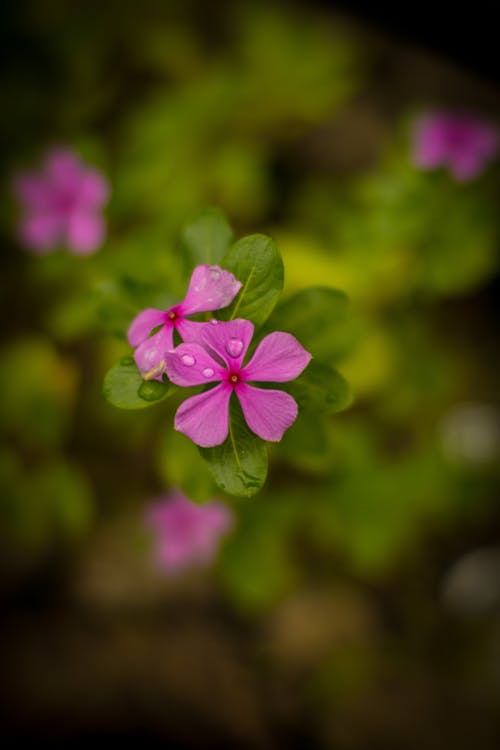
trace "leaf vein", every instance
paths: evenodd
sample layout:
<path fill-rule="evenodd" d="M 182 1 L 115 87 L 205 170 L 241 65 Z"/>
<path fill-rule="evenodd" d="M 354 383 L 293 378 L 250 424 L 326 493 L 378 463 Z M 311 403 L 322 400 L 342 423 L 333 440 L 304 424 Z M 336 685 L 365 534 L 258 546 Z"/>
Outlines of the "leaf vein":
<path fill-rule="evenodd" d="M 239 307 L 253 275 L 257 265 L 253 265 L 242 289 L 237 302 L 233 311 L 230 319 L 232 320 L 235 318 L 237 311 Z"/>

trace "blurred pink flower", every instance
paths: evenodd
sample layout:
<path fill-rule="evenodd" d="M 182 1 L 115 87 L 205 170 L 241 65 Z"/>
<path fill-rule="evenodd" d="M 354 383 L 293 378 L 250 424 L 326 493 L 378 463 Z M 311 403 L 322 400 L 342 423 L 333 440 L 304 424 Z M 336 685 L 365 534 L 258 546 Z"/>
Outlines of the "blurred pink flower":
<path fill-rule="evenodd" d="M 18 231 L 20 240 L 24 246 L 38 253 L 47 253 L 64 244 L 74 254 L 83 255 L 93 253 L 102 245 L 105 235 L 105 223 L 100 213 L 109 198 L 109 186 L 105 177 L 97 170 L 84 164 L 73 150 L 58 148 L 48 152 L 39 171 L 18 173 L 13 180 L 13 188 L 21 209 L 21 217 Z"/>
<path fill-rule="evenodd" d="M 146 523 L 154 534 L 154 558 L 159 569 L 174 574 L 194 565 L 208 566 L 214 559 L 222 540 L 230 531 L 235 523 L 232 510 L 220 501 L 214 500 L 202 505 L 195 504 L 179 491 L 174 491 L 151 504 L 146 511 Z"/>
<path fill-rule="evenodd" d="M 193 271 L 187 292 L 184 300 L 165 311 L 152 308 L 148 308 L 139 313 L 130 325 L 128 332 L 128 340 L 131 346 L 137 347 L 133 357 L 145 380 L 160 379 L 165 370 L 165 362 L 166 352 L 174 347 L 173 334 L 176 329 L 184 341 L 197 341 L 205 323 L 187 320 L 186 316 L 220 309 L 229 305 L 240 290 L 242 285 L 231 272 L 222 269 L 218 266 L 199 265 Z M 151 335 L 151 331 L 158 326 L 158 331 Z"/>
<path fill-rule="evenodd" d="M 422 116 L 415 124 L 413 150 L 413 163 L 420 169 L 433 169 L 445 165 L 456 179 L 464 182 L 474 179 L 484 170 L 489 162 L 497 155 L 500 144 L 499 130 L 489 122 L 471 115 L 436 112 Z"/>

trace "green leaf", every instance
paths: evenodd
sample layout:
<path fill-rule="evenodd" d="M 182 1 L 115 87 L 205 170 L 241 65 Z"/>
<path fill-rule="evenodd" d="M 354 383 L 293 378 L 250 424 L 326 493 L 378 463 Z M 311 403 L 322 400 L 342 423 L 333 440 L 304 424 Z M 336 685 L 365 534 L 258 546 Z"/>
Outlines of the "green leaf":
<path fill-rule="evenodd" d="M 333 367 L 313 360 L 300 377 L 288 384 L 284 384 L 284 388 L 298 401 L 299 411 L 312 411 L 324 414 L 331 414 L 346 409 L 352 402 L 352 396 L 349 386 L 343 377 Z"/>
<path fill-rule="evenodd" d="M 277 307 L 268 324 L 269 329 L 289 332 L 296 336 L 302 345 L 316 357 L 329 362 L 334 361 L 350 349 L 355 333 L 348 297 L 342 292 L 332 288 L 312 287 L 298 292 Z"/>
<path fill-rule="evenodd" d="M 203 211 L 190 223 L 183 229 L 182 240 L 192 266 L 203 264 L 213 265 L 219 263 L 231 244 L 233 237 L 233 232 L 224 215 L 219 209 L 211 208 Z"/>
<path fill-rule="evenodd" d="M 229 436 L 223 444 L 212 448 L 200 448 L 200 453 L 208 464 L 211 473 L 219 488 L 232 495 L 244 497 L 251 497 L 261 489 L 266 479 L 268 459 L 265 443 L 248 429 L 239 404 L 236 398 L 232 398 L 229 421 Z"/>
<path fill-rule="evenodd" d="M 315 474 L 330 473 L 332 468 L 332 451 L 329 437 L 324 420 L 318 419 L 318 415 L 313 411 L 302 411 L 294 423 L 285 433 L 277 448 L 280 457 L 283 457 L 296 468 Z"/>
<path fill-rule="evenodd" d="M 231 305 L 220 313 L 218 317 L 225 320 L 239 318 L 244 318 L 250 320 L 258 327 L 264 323 L 276 305 L 283 288 L 284 272 L 281 256 L 273 239 L 260 233 L 244 237 L 233 245 L 222 261 L 222 267 L 231 271 L 239 281 L 243 284 L 242 288 Z"/>
<path fill-rule="evenodd" d="M 124 357 L 108 371 L 104 379 L 103 394 L 110 403 L 119 408 L 130 410 L 145 408 L 164 399 L 174 393 L 176 389 L 170 382 L 162 382 L 155 380 L 147 381 L 143 379 L 131 355 Z"/>
<path fill-rule="evenodd" d="M 303 525 L 304 505 L 303 491 L 296 494 L 290 486 L 280 495 L 275 488 L 261 502 L 241 503 L 238 509 L 238 524 L 234 532 L 223 545 L 218 562 L 218 572 L 222 584 L 227 591 L 236 607 L 249 614 L 262 611 L 274 604 L 298 585 L 301 573 L 299 562 L 294 552 L 297 529 Z"/>
<path fill-rule="evenodd" d="M 263 516 L 251 529 L 246 528 L 231 537 L 224 546 L 219 564 L 219 573 L 224 587 L 230 595 L 235 605 L 247 613 L 256 614 L 272 606 L 295 587 L 299 578 L 299 567 L 291 552 L 289 541 L 283 534 L 283 528 L 274 526 L 266 527 L 267 518 Z"/>
<path fill-rule="evenodd" d="M 215 487 L 207 465 L 200 455 L 196 445 L 182 433 L 171 429 L 163 431 L 163 437 L 158 446 L 158 470 L 166 486 L 172 486 L 180 488 L 193 502 L 204 503 L 215 496 Z"/>

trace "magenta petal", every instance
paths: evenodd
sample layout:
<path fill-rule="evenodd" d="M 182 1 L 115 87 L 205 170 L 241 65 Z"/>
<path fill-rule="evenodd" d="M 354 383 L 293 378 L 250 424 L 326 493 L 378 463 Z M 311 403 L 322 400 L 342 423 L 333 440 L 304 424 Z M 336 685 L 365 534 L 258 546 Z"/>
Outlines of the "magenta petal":
<path fill-rule="evenodd" d="M 25 173 L 21 173 L 15 176 L 12 186 L 14 193 L 24 210 L 46 211 L 49 210 L 53 202 L 53 188 L 48 184 L 45 178 L 35 174 Z"/>
<path fill-rule="evenodd" d="M 438 166 L 444 162 L 448 155 L 448 149 L 446 141 L 446 123 L 440 115 L 423 116 L 416 124 L 414 140 L 414 150 L 413 159 L 416 166 L 425 169 L 430 169 Z"/>
<path fill-rule="evenodd" d="M 79 158 L 76 153 L 68 149 L 59 148 L 51 150 L 46 156 L 45 161 L 45 172 L 48 176 L 52 185 L 58 188 L 64 188 L 65 191 L 72 191 L 76 192 L 79 188 L 83 172 L 83 167 Z"/>
<path fill-rule="evenodd" d="M 95 252 L 103 242 L 105 234 L 105 224 L 103 219 L 98 215 L 79 212 L 74 212 L 69 216 L 67 235 L 67 239 L 68 247 L 72 249 L 75 254 L 89 254 Z"/>
<path fill-rule="evenodd" d="M 150 374 L 150 378 L 160 379 L 164 370 L 167 351 L 173 349 L 173 328 L 164 326 L 160 330 L 140 344 L 134 353 L 134 359 L 143 376 Z M 159 370 L 155 375 L 151 372 L 155 370 Z"/>
<path fill-rule="evenodd" d="M 253 324 L 249 321 L 242 319 L 234 319 L 236 320 L 224 322 L 213 320 L 209 324 L 205 325 L 201 333 L 203 343 L 208 347 L 225 362 L 226 362 L 229 368 L 240 368 L 242 362 L 252 338 L 254 330 Z"/>
<path fill-rule="evenodd" d="M 226 372 L 225 368 L 215 361 L 201 345 L 194 343 L 183 343 L 166 355 L 166 371 L 169 378 L 173 383 L 182 387 L 194 386 L 221 380 Z"/>
<path fill-rule="evenodd" d="M 97 209 L 107 202 L 110 190 L 108 182 L 100 172 L 94 169 L 86 169 L 81 178 L 78 195 L 78 203 L 82 208 L 91 209 Z"/>
<path fill-rule="evenodd" d="M 229 426 L 229 403 L 232 391 L 231 387 L 225 382 L 208 391 L 185 400 L 178 409 L 175 418 L 175 429 L 185 434 L 197 444 L 202 447 L 213 447 L 223 443 L 228 434 Z"/>
<path fill-rule="evenodd" d="M 454 155 L 449 158 L 449 170 L 456 180 L 463 182 L 469 181 L 477 177 L 484 170 L 484 161 L 482 157 L 477 154 L 464 152 Z"/>
<path fill-rule="evenodd" d="M 42 214 L 35 214 L 25 218 L 19 223 L 19 237 L 22 244 L 31 249 L 38 252 L 47 252 L 54 249 L 62 242 L 64 233 L 64 221 L 58 213 L 44 213 Z"/>
<path fill-rule="evenodd" d="M 203 505 L 194 504 L 180 492 L 175 492 L 149 505 L 146 514 L 146 522 L 153 532 L 155 541 L 154 552 L 158 567 L 168 573 L 175 573 L 193 564 L 207 564 L 214 558 L 222 539 L 231 529 L 234 524 L 234 517 L 230 508 L 215 500 Z"/>
<path fill-rule="evenodd" d="M 265 337 L 259 344 L 252 358 L 243 371 L 245 379 L 264 382 L 285 382 L 295 379 L 305 368 L 311 360 L 311 354 L 305 350 L 293 335 L 283 332 L 274 332 Z"/>
<path fill-rule="evenodd" d="M 158 543 L 155 550 L 155 558 L 157 566 L 162 570 L 169 573 L 176 573 L 191 565 L 197 558 L 190 545 L 185 543 L 184 540 L 179 540 L 175 539 L 168 539 Z"/>
<path fill-rule="evenodd" d="M 203 322 L 199 322 L 187 320 L 186 318 L 180 317 L 175 320 L 175 326 L 179 334 L 184 342 L 190 342 L 202 343 L 202 339 L 201 335 L 203 328 L 209 323 Z"/>
<path fill-rule="evenodd" d="M 452 113 L 434 113 L 421 118 L 416 125 L 414 141 L 414 163 L 420 168 L 431 168 L 446 164 L 456 179 L 464 181 L 472 179 L 481 173 L 489 161 L 497 154 L 499 145 L 499 130 L 490 123 L 474 116 Z"/>
<path fill-rule="evenodd" d="M 234 517 L 230 508 L 222 503 L 214 500 L 197 508 L 203 509 L 203 520 L 204 518 L 203 528 L 211 533 L 224 534 L 228 533 L 234 525 Z"/>
<path fill-rule="evenodd" d="M 147 339 L 152 330 L 159 325 L 166 323 L 166 313 L 160 310 L 152 308 L 147 308 L 137 315 L 132 322 L 128 330 L 128 340 L 131 346 L 137 346 Z"/>
<path fill-rule="evenodd" d="M 201 312 L 216 310 L 228 306 L 232 301 L 240 289 L 242 285 L 229 271 L 223 270 L 217 266 L 200 265 L 195 268 L 192 274 L 187 294 L 181 305 L 181 311 L 183 315 L 189 315 Z"/>
<path fill-rule="evenodd" d="M 296 402 L 288 393 L 278 390 L 266 390 L 245 384 L 241 384 L 236 390 L 237 395 L 241 405 L 245 419 L 250 429 L 264 440 L 274 442 L 281 440 L 283 434 L 294 422 L 298 413 L 298 408 Z"/>

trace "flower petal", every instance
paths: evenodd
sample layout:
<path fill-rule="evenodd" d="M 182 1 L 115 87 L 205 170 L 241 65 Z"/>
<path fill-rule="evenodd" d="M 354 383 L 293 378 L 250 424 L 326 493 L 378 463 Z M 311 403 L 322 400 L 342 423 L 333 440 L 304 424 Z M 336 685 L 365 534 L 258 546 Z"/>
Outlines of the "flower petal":
<path fill-rule="evenodd" d="M 201 312 L 216 310 L 228 306 L 232 301 L 240 289 L 242 285 L 231 272 L 223 270 L 218 266 L 199 265 L 195 268 L 192 274 L 187 294 L 180 307 L 182 315 L 189 315 Z"/>
<path fill-rule="evenodd" d="M 139 369 L 144 377 L 149 375 L 148 379 L 156 379 L 160 380 L 164 370 L 166 358 L 166 352 L 173 348 L 173 328 L 164 325 L 160 330 L 140 344 L 134 353 L 134 359 Z M 157 374 L 153 374 L 155 370 L 158 370 Z"/>
<path fill-rule="evenodd" d="M 229 404 L 232 388 L 225 382 L 208 391 L 185 400 L 178 409 L 175 418 L 175 429 L 185 434 L 197 444 L 202 447 L 213 447 L 223 443 L 229 432 Z"/>
<path fill-rule="evenodd" d="M 41 213 L 28 216 L 20 222 L 18 231 L 20 240 L 23 245 L 37 252 L 47 252 L 56 248 L 63 240 L 65 224 L 63 218 L 57 213 Z"/>
<path fill-rule="evenodd" d="M 440 116 L 431 117 L 427 116 L 421 118 L 416 124 L 414 138 L 413 160 L 415 165 L 422 169 L 429 169 L 439 166 L 446 158 L 448 153 L 444 137 L 444 126 L 439 117 Z"/>
<path fill-rule="evenodd" d="M 183 343 L 166 355 L 166 371 L 169 378 L 173 383 L 182 387 L 188 387 L 213 382 L 220 381 L 226 372 L 224 368 L 210 356 L 206 349 L 196 343 Z"/>
<path fill-rule="evenodd" d="M 92 169 L 86 169 L 82 175 L 78 193 L 78 205 L 85 209 L 98 209 L 108 201 L 110 190 L 109 184 L 105 177 L 98 170 Z"/>
<path fill-rule="evenodd" d="M 236 319 L 232 321 L 223 322 L 213 319 L 209 324 L 205 325 L 201 333 L 201 337 L 204 344 L 208 347 L 227 364 L 229 368 L 240 368 L 244 357 L 246 353 L 254 332 L 254 327 L 251 322 L 243 319 Z"/>
<path fill-rule="evenodd" d="M 481 155 L 475 153 L 471 150 L 470 152 L 456 153 L 449 157 L 449 168 L 452 175 L 459 181 L 466 182 L 475 178 L 483 171 L 485 165 L 485 161 Z"/>
<path fill-rule="evenodd" d="M 12 185 L 13 191 L 24 210 L 46 211 L 50 209 L 53 203 L 53 189 L 48 183 L 46 177 L 31 173 L 19 173 L 14 178 Z"/>
<path fill-rule="evenodd" d="M 137 346 L 147 339 L 152 330 L 159 325 L 166 324 L 166 315 L 164 311 L 152 308 L 147 308 L 139 313 L 132 322 L 128 330 L 128 340 L 131 346 Z"/>
<path fill-rule="evenodd" d="M 252 358 L 241 373 L 247 380 L 266 382 L 285 382 L 295 379 L 305 368 L 311 360 L 311 354 L 305 350 L 293 335 L 283 332 L 274 332 L 265 337 L 259 344 Z"/>
<path fill-rule="evenodd" d="M 201 505 L 193 503 L 180 492 L 175 492 L 158 499 L 147 508 L 145 519 L 154 536 L 154 557 L 159 570 L 168 573 L 175 573 L 194 564 L 209 564 L 215 556 L 222 540 L 234 525 L 234 516 L 231 509 L 217 500 Z"/>
<path fill-rule="evenodd" d="M 296 402 L 288 393 L 278 390 L 266 390 L 248 385 L 245 383 L 236 388 L 236 393 L 241 405 L 245 419 L 250 429 L 264 440 L 274 442 L 280 441 L 284 433 L 294 422 L 298 413 L 298 408 Z"/>
<path fill-rule="evenodd" d="M 203 511 L 203 528 L 210 531 L 211 534 L 226 534 L 234 527 L 235 523 L 234 515 L 230 507 L 216 500 L 211 501 L 196 507 Z"/>
<path fill-rule="evenodd" d="M 45 173 L 49 178 L 52 185 L 58 188 L 62 188 L 66 191 L 71 191 L 76 193 L 80 185 L 83 169 L 82 163 L 76 153 L 68 149 L 60 148 L 56 148 L 48 152 L 45 158 Z"/>
<path fill-rule="evenodd" d="M 95 252 L 103 242 L 105 235 L 105 225 L 104 221 L 100 216 L 90 213 L 75 211 L 70 215 L 68 224 L 67 237 L 68 246 L 74 253 L 83 255 Z"/>
<path fill-rule="evenodd" d="M 202 343 L 201 333 L 203 329 L 207 324 L 207 322 L 199 322 L 187 320 L 186 318 L 178 317 L 175 321 L 175 326 L 179 334 L 184 342 L 190 342 Z"/>

